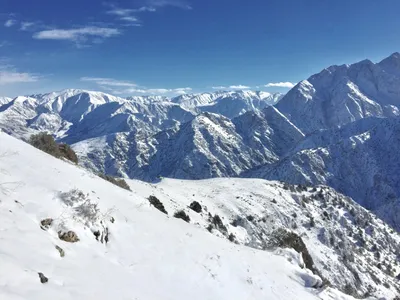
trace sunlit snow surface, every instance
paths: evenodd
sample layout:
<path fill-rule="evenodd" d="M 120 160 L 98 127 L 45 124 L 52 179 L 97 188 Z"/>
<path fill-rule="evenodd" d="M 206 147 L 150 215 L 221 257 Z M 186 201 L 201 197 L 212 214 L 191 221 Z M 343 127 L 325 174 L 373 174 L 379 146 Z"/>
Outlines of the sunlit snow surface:
<path fill-rule="evenodd" d="M 114 186 L 80 168 L 47 155 L 16 139 L 0 133 L 0 179 L 1 186 L 0 201 L 0 299 L 14 300 L 57 299 L 172 299 L 351 299 L 332 289 L 321 291 L 305 287 L 314 277 L 298 266 L 302 261 L 294 251 L 280 250 L 276 253 L 257 250 L 231 243 L 225 239 L 219 238 L 192 224 L 187 224 L 180 220 L 169 218 L 148 205 L 141 194 L 147 194 L 148 184 L 136 182 L 132 193 Z M 99 204 L 99 208 L 105 215 L 104 222 L 110 229 L 110 242 L 106 245 L 96 241 L 89 227 L 84 225 L 71 208 L 60 200 L 60 192 L 67 192 L 72 189 L 79 189 Z M 59 240 L 54 225 L 47 232 L 39 227 L 40 220 L 49 217 L 54 218 L 56 223 L 76 232 L 80 239 L 78 243 L 70 244 Z M 40 284 L 38 272 L 42 272 L 50 281 L 45 284 Z M 65 257 L 61 258 L 56 248 L 56 244 L 65 250 Z M 108 221 L 106 211 L 116 219 L 114 223 Z M 181 189 L 185 190 L 185 185 L 181 183 Z"/>

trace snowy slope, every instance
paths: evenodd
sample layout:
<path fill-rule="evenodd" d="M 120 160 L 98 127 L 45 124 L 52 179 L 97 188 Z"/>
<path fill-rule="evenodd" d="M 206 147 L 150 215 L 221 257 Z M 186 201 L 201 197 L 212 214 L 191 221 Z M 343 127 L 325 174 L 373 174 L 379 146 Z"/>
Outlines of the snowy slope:
<path fill-rule="evenodd" d="M 247 176 L 277 180 L 299 184 L 328 184 L 343 193 L 350 196 L 363 206 L 373 211 L 398 230 L 400 230 L 400 189 L 399 185 L 400 179 L 399 173 L 400 165 L 398 154 L 400 150 L 400 117 L 386 119 L 374 118 L 364 119 L 347 125 L 339 129 L 335 129 L 318 132 L 309 136 L 303 140 L 279 162 L 275 165 L 268 165 L 243 174 L 243 176 Z"/>
<path fill-rule="evenodd" d="M 258 249 L 267 249 L 275 231 L 281 228 L 296 232 L 303 240 L 314 261 L 315 267 L 331 285 L 359 297 L 370 295 L 391 299 L 400 292 L 400 285 L 396 277 L 400 271 L 398 257 L 400 249 L 400 237 L 392 229 L 353 201 L 330 188 L 320 186 L 316 188 L 296 186 L 256 179 L 235 179 L 231 178 L 194 181 L 167 179 L 153 185 L 134 180 L 128 181 L 133 190 L 143 197 L 151 193 L 160 199 L 170 215 L 182 208 L 190 216 L 191 222 L 204 229 L 212 224 L 212 216 L 219 215 L 227 231 L 212 226 L 212 233 L 226 239 L 230 234 L 234 234 L 234 242 Z M 192 201 L 198 201 L 204 210 L 200 214 L 188 208 Z"/>
<path fill-rule="evenodd" d="M 364 118 L 373 116 L 378 117 L 390 117 L 399 115 L 400 99 L 400 53 L 395 53 L 383 61 L 375 64 L 368 60 L 363 61 L 350 65 L 332 66 L 312 76 L 307 80 L 302 81 L 286 94 L 276 106 L 286 116 L 306 134 L 318 130 L 340 126 Z"/>
<path fill-rule="evenodd" d="M 292 250 L 281 250 L 274 253 L 247 248 L 217 237 L 196 226 L 168 217 L 149 206 L 143 198 L 146 189 L 137 184 L 133 193 L 123 190 L 75 166 L 49 156 L 5 134 L 0 132 L 0 179 L 0 236 L 2 240 L 0 247 L 1 268 L 0 273 L 0 298 L 9 300 L 30 299 L 58 299 L 62 300 L 107 299 L 199 299 L 352 299 L 330 288 L 323 290 L 306 288 L 318 278 L 300 266 L 303 260 Z M 72 230 L 79 236 L 79 242 L 69 243 L 59 240 L 57 230 Z M 109 229 L 109 241 L 104 244 L 96 240 L 92 230 Z M 49 229 L 40 229 L 40 221 L 49 217 L 54 219 Z M 47 284 L 40 283 L 38 271 L 48 278 Z M 64 251 L 65 256 L 61 258 L 56 245 Z M 96 202 L 98 211 L 89 210 Z"/>

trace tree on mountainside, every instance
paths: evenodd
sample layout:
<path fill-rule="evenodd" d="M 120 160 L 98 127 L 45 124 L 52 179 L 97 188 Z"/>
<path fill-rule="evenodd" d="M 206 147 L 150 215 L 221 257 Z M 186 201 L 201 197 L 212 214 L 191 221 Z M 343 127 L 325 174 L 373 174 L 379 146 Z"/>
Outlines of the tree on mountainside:
<path fill-rule="evenodd" d="M 60 158 L 65 158 L 77 164 L 78 162 L 78 158 L 76 154 L 69 145 L 64 143 L 60 144 L 57 144 L 52 135 L 45 133 L 41 133 L 30 136 L 30 144 L 38 149 L 43 151 L 55 157 Z"/>

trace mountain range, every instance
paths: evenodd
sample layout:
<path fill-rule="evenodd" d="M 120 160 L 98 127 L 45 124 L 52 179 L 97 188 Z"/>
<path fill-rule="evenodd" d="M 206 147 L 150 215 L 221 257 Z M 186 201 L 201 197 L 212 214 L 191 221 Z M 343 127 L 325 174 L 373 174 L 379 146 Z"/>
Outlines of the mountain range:
<path fill-rule="evenodd" d="M 78 90 L 69 90 L 41 95 L 21 96 L 13 99 L 1 98 L 0 115 L 0 126 L 5 132 L 26 140 L 31 134 L 43 131 L 51 132 L 58 141 L 70 143 L 79 156 L 81 164 L 97 172 L 149 181 L 158 180 L 162 177 L 185 179 L 200 179 L 216 177 L 256 177 L 285 181 L 294 184 L 326 184 L 349 196 L 375 213 L 400 231 L 400 187 L 398 173 L 397 151 L 400 147 L 398 133 L 400 98 L 400 53 L 395 53 L 377 64 L 366 60 L 350 65 L 332 66 L 299 83 L 285 95 L 248 91 L 206 93 L 195 95 L 184 95 L 174 98 L 153 96 L 120 98 L 103 93 Z"/>

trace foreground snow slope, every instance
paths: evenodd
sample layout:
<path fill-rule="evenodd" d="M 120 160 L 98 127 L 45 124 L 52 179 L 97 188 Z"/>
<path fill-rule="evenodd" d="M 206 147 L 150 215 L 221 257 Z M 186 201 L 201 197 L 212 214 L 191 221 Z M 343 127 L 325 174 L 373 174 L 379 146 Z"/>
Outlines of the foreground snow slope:
<path fill-rule="evenodd" d="M 236 245 L 180 220 L 169 218 L 148 205 L 139 194 L 123 190 L 75 166 L 49 156 L 10 136 L 0 132 L 0 263 L 0 299 L 14 300 L 29 299 L 74 299 L 153 299 L 297 299 L 351 299 L 329 288 L 322 292 L 304 287 L 316 278 L 300 267 L 301 259 L 292 250 L 281 251 L 284 256 Z M 73 230 L 81 240 L 76 243 L 67 243 L 60 240 L 57 234 L 59 230 Z M 109 228 L 109 244 L 102 244 L 96 240 L 91 230 L 98 229 L 102 226 Z M 47 230 L 40 229 L 40 220 L 50 217 L 54 219 L 52 226 Z M 40 284 L 38 272 L 42 272 L 50 281 L 45 284 Z M 92 212 L 84 209 L 97 202 L 99 211 Z M 60 257 L 55 245 L 65 250 L 65 257 Z M 70 191 L 78 188 L 82 193 Z M 286 258 L 292 256 L 291 262 Z"/>
<path fill-rule="evenodd" d="M 383 222 L 349 198 L 328 187 L 322 186 L 315 187 L 295 186 L 278 182 L 255 179 L 221 178 L 195 181 L 171 179 L 165 179 L 153 185 L 134 180 L 128 181 L 133 191 L 144 197 L 149 194 L 155 195 L 164 205 L 170 215 L 183 209 L 190 218 L 190 222 L 224 239 L 233 239 L 236 243 L 259 249 L 271 249 L 275 234 L 282 229 L 294 232 L 301 237 L 313 259 L 315 269 L 334 287 L 361 298 L 371 295 L 383 299 L 392 299 L 400 293 L 399 272 L 400 236 Z M 197 213 L 188 207 L 194 201 L 199 202 L 203 209 L 201 213 Z M 217 214 L 225 227 L 213 225 L 213 218 Z"/>

